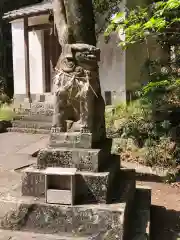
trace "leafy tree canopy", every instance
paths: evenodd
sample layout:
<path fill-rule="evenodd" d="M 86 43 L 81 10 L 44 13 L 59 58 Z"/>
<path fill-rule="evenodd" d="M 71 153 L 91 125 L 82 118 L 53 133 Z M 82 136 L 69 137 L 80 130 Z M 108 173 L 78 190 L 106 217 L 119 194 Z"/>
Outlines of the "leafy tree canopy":
<path fill-rule="evenodd" d="M 167 0 L 155 2 L 151 4 L 146 7 L 141 7 L 137 6 L 134 10 L 122 12 L 117 12 L 111 19 L 109 26 L 106 30 L 105 35 L 108 36 L 111 32 L 116 31 L 120 34 L 125 35 L 124 41 L 121 41 L 120 44 L 121 46 L 126 47 L 137 42 L 142 42 L 150 36 L 157 36 L 159 41 L 162 45 L 167 44 L 168 41 L 171 45 L 175 45 L 178 41 L 180 29 L 180 0 Z"/>

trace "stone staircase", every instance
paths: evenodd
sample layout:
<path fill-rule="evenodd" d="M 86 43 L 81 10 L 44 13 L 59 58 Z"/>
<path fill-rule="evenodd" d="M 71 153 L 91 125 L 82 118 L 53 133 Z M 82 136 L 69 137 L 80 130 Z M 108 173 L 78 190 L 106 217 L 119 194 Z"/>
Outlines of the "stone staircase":
<path fill-rule="evenodd" d="M 22 104 L 17 104 L 17 102 L 14 106 L 14 110 L 16 114 L 12 122 L 12 127 L 8 128 L 8 131 L 11 132 L 33 133 L 46 134 L 50 133 L 53 111 L 53 104 L 52 104 L 48 102 L 37 102 L 31 103 L 33 104 L 23 102 Z"/>
<path fill-rule="evenodd" d="M 0 196 L 0 225 L 3 230 L 14 230 L 46 234 L 56 234 L 61 239 L 70 239 L 65 235 L 69 235 L 72 239 L 119 240 L 147 240 L 150 217 L 151 193 L 150 188 L 142 188 L 136 187 L 135 176 L 135 171 L 121 167 L 119 157 L 110 153 L 112 140 L 108 139 L 99 144 L 92 143 L 92 135 L 89 133 L 59 133 L 56 131 L 51 133 L 50 137 L 50 141 L 47 147 L 38 152 L 36 165 L 21 170 L 22 178 L 22 182 L 2 196 Z M 54 204 L 47 202 L 47 186 L 46 171 L 49 167 L 54 169 L 61 174 L 62 169 L 76 169 L 75 179 L 74 202 L 72 205 Z M 57 191 L 57 179 L 52 182 L 49 186 Z M 66 181 L 62 181 L 62 185 L 66 185 Z M 68 186 L 64 186 L 65 192 Z"/>

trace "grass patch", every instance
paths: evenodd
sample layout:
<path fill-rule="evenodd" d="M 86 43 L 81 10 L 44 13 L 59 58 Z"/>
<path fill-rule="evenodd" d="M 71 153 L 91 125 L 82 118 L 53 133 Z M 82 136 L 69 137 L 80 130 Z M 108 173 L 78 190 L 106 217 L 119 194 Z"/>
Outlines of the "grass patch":
<path fill-rule="evenodd" d="M 0 109 L 0 121 L 10 121 L 14 118 L 15 114 L 10 106 L 4 105 L 5 106 L 1 106 Z"/>

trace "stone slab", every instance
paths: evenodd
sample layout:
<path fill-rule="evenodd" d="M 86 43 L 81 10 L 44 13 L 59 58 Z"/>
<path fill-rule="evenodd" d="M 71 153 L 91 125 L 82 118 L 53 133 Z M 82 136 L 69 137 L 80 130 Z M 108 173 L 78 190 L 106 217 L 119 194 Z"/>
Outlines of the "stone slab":
<path fill-rule="evenodd" d="M 41 129 L 45 129 L 50 130 L 52 126 L 52 123 L 50 122 L 45 122 L 39 121 L 41 122 L 35 121 L 30 121 L 20 120 L 16 120 L 12 122 L 12 127 L 17 128 L 28 128 Z"/>
<path fill-rule="evenodd" d="M 44 129 L 27 128 L 26 128 L 12 127 L 11 128 L 7 128 L 7 131 L 12 133 L 14 132 L 23 133 L 38 134 L 49 134 L 50 132 L 50 130 Z"/>
<path fill-rule="evenodd" d="M 39 169 L 44 169 L 48 167 L 64 167 L 69 168 L 67 167 L 76 168 L 80 171 L 85 171 L 98 172 L 103 162 L 107 160 L 106 152 L 100 149 L 91 149 L 71 148 L 44 148 L 46 149 L 41 149 L 38 154 L 37 161 L 37 165 Z"/>
<path fill-rule="evenodd" d="M 55 234 L 61 236 L 64 234 L 71 234 L 75 237 L 86 237 L 86 239 L 99 236 L 94 239 L 102 239 L 106 240 L 113 239 L 123 240 L 124 232 L 124 224 L 126 216 L 125 211 L 126 213 L 127 203 L 122 203 L 110 205 L 93 205 L 67 206 L 47 204 L 42 203 L 40 199 L 20 198 L 14 197 L 11 193 L 7 196 L 0 197 L 0 224 L 2 229 L 17 231 L 17 230 L 24 231 L 35 232 L 33 233 Z"/>
<path fill-rule="evenodd" d="M 78 148 L 92 148 L 92 134 L 88 133 L 86 134 L 82 134 L 78 132 L 68 132 L 66 133 L 56 132 L 56 128 L 52 128 L 51 131 L 50 137 L 50 141 L 49 146 L 53 148 L 54 147 L 61 147 Z"/>
<path fill-rule="evenodd" d="M 45 175 L 43 174 L 39 171 L 34 168 L 30 168 L 30 169 L 25 172 L 22 176 L 22 195 L 25 196 L 43 197 L 45 196 Z M 31 172 L 30 170 L 31 169 Z"/>
<path fill-rule="evenodd" d="M 76 203 L 89 203 L 87 202 L 107 203 L 111 201 L 110 190 L 110 184 L 111 174 L 108 172 L 101 173 L 83 172 L 76 172 L 75 181 L 76 186 L 75 189 L 75 195 Z M 28 169 L 23 170 L 22 181 L 22 192 L 23 196 L 43 197 L 44 199 L 45 195 L 45 172 L 44 170 L 40 170 L 32 167 L 26 168 Z"/>
<path fill-rule="evenodd" d="M 27 115 L 20 114 L 16 116 L 15 115 L 14 120 L 30 121 L 46 122 L 48 122 L 52 123 L 52 116 L 46 116 L 37 114 L 39 115 L 37 115 L 33 114 L 35 115 L 29 115 L 31 114 Z"/>
<path fill-rule="evenodd" d="M 87 238 L 81 237 L 77 237 L 67 234 L 62 234 L 62 236 L 59 236 L 55 234 L 42 234 L 30 232 L 13 231 L 7 230 L 0 230 L 0 240 L 34 240 L 75 240 L 73 239 L 82 240 L 87 240 Z"/>

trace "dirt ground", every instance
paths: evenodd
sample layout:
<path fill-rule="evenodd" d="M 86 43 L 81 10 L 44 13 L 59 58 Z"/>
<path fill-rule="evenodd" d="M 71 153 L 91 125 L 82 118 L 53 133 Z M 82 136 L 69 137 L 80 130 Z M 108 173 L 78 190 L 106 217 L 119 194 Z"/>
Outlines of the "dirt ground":
<path fill-rule="evenodd" d="M 152 188 L 152 197 L 151 220 L 151 235 L 150 239 L 153 240 L 180 240 L 180 183 L 173 185 L 165 184 L 161 182 L 160 183 L 160 179 L 147 179 L 147 177 L 143 179 L 138 179 L 138 176 L 137 178 L 137 184 L 140 185 L 146 185 Z"/>

